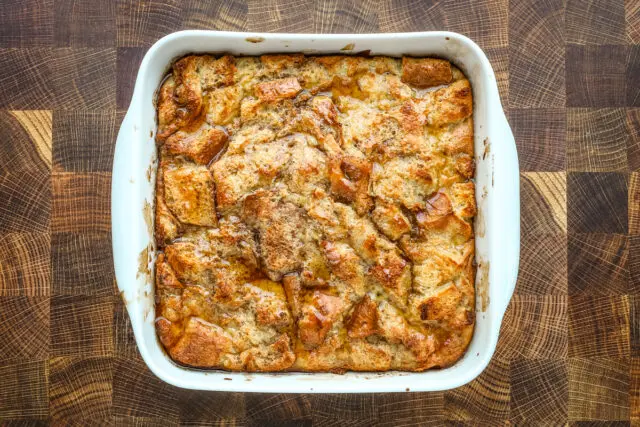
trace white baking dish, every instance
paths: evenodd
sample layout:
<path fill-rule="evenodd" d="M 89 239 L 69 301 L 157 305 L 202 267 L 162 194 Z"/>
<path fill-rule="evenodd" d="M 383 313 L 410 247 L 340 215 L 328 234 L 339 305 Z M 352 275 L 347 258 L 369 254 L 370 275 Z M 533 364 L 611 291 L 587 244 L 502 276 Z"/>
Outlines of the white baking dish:
<path fill-rule="evenodd" d="M 519 173 L 515 142 L 502 109 L 494 73 L 483 51 L 469 39 L 456 33 L 440 32 L 358 35 L 266 34 L 205 31 L 182 31 L 163 37 L 148 51 L 140 67 L 131 104 L 119 131 L 114 159 L 112 183 L 112 217 L 113 251 L 117 283 L 127 307 L 140 353 L 152 372 L 165 381 L 176 386 L 193 389 L 256 392 L 368 392 L 431 391 L 455 388 L 472 380 L 484 370 L 494 353 L 502 319 L 515 286 L 519 259 L 520 228 L 519 203 Z M 156 161 L 154 93 L 173 60 L 177 57 L 192 52 L 230 53 L 237 55 L 254 55 L 279 52 L 299 52 L 319 54 L 343 53 L 348 52 L 368 51 L 374 55 L 392 55 L 437 56 L 449 59 L 464 71 L 472 83 L 474 99 L 477 202 L 479 212 L 476 220 L 477 276 L 477 315 L 474 336 L 465 357 L 449 368 L 418 373 L 397 372 L 332 374 L 328 373 L 234 373 L 222 371 L 204 371 L 177 366 L 165 353 L 155 335 L 154 310 L 153 264 L 155 253 L 152 231 L 154 190 Z"/>

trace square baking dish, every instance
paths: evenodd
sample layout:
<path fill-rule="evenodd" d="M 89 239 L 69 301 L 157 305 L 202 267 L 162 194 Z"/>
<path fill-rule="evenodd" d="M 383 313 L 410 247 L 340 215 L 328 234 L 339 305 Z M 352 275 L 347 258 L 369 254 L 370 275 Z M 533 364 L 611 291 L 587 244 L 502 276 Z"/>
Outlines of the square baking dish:
<path fill-rule="evenodd" d="M 149 49 L 140 66 L 130 106 L 119 130 L 114 157 L 112 181 L 112 232 L 115 272 L 119 290 L 126 305 L 139 351 L 151 371 L 164 381 L 179 387 L 203 390 L 292 393 L 307 392 L 382 392 L 446 390 L 463 385 L 478 376 L 488 364 L 496 348 L 501 322 L 514 289 L 518 272 L 520 232 L 519 170 L 515 142 L 501 105 L 495 75 L 484 53 L 474 42 L 459 34 L 447 32 L 343 35 L 241 33 L 208 31 L 182 31 L 165 36 Z M 188 368 L 175 364 L 164 351 L 156 335 L 155 324 L 153 269 L 156 251 L 153 235 L 155 178 L 157 163 L 155 139 L 156 126 L 155 93 L 174 60 L 188 53 L 229 53 L 235 55 L 259 55 L 269 53 L 346 54 L 364 51 L 372 55 L 403 56 L 434 56 L 448 59 L 464 72 L 473 86 L 477 216 L 475 220 L 476 261 L 478 265 L 476 281 L 476 319 L 474 335 L 465 355 L 451 367 L 418 373 L 391 371 L 381 373 L 349 372 L 344 374 L 287 372 L 275 373 L 244 373 Z"/>

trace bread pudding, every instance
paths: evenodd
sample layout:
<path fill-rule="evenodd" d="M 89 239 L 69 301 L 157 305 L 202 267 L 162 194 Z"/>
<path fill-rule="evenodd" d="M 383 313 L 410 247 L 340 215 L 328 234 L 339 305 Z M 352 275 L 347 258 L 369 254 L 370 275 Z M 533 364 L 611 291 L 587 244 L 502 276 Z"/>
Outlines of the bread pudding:
<path fill-rule="evenodd" d="M 463 355 L 473 333 L 475 314 L 475 273 L 473 219 L 476 214 L 473 149 L 472 87 L 461 71 L 444 59 L 349 56 L 306 56 L 301 54 L 248 57 L 189 55 L 176 61 L 157 94 L 157 143 L 159 156 L 155 206 L 155 237 L 159 252 L 155 263 L 156 331 L 163 346 L 173 361 L 186 366 L 242 371 L 416 371 L 449 366 Z"/>

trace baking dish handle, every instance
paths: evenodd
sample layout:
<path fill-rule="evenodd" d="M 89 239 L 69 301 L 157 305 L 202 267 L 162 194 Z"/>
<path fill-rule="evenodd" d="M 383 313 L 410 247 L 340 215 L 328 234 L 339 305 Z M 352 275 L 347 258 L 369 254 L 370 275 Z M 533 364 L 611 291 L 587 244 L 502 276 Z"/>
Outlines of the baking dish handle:
<path fill-rule="evenodd" d="M 495 214 L 497 220 L 494 224 L 499 232 L 498 247 L 493 248 L 504 255 L 498 266 L 490 266 L 500 268 L 492 276 L 502 282 L 501 287 L 502 291 L 498 297 L 501 316 L 505 313 L 511 298 L 514 292 L 518 274 L 520 250 L 520 180 L 518 158 L 514 136 L 503 112 L 501 119 L 497 121 L 498 125 L 497 134 L 501 149 L 497 150 L 492 180 L 497 199 L 507 201 L 506 205 L 501 207 Z"/>

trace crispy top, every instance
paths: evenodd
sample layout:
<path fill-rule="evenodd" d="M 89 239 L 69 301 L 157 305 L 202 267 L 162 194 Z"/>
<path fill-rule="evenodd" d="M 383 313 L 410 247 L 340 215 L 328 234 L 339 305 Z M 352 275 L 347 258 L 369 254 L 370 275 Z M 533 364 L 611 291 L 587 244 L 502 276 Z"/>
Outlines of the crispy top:
<path fill-rule="evenodd" d="M 171 358 L 182 365 L 243 371 L 373 371 L 396 370 L 417 371 L 450 365 L 463 355 L 472 335 L 475 316 L 473 218 L 475 214 L 472 103 L 470 81 L 446 60 L 426 58 L 278 55 L 247 57 L 192 55 L 178 60 L 157 94 L 159 162 L 156 187 L 155 239 L 160 250 L 156 263 L 156 327 L 160 339 Z"/>

